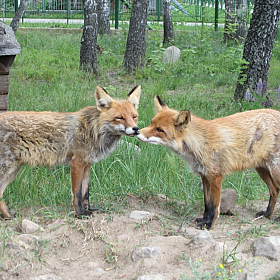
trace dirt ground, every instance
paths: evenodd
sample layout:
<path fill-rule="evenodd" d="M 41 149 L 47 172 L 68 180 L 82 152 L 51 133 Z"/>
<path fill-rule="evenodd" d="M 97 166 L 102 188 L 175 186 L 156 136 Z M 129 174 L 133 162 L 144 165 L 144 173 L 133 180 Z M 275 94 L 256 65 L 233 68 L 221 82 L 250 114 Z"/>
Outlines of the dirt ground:
<path fill-rule="evenodd" d="M 209 242 L 198 244 L 192 242 L 192 238 L 201 232 L 193 222 L 181 225 L 168 212 L 158 198 L 154 198 L 145 204 L 132 197 L 129 202 L 130 207 L 121 214 L 96 214 L 90 218 L 81 220 L 74 218 L 46 222 L 40 217 L 34 216 L 32 220 L 42 226 L 45 230 L 30 234 L 23 233 L 21 226 L 17 220 L 1 221 L 1 266 L 0 279 L 25 279 L 29 280 L 46 279 L 105 279 L 135 279 L 144 275 L 150 275 L 150 279 L 185 279 L 192 276 L 189 260 L 191 259 L 193 263 L 200 263 L 196 273 L 204 274 L 207 270 L 212 273 L 212 279 L 221 279 L 215 267 L 220 269 L 229 274 L 232 270 L 239 274 L 239 279 L 244 279 L 247 272 L 257 280 L 265 279 L 280 270 L 280 261 L 271 261 L 264 257 L 253 257 L 251 246 L 254 240 L 261 236 L 275 236 L 280 235 L 280 227 L 266 219 L 254 220 L 255 214 L 258 210 L 266 209 L 267 201 L 262 201 L 246 207 L 236 206 L 233 211 L 234 215 L 221 215 L 214 229 L 210 233 L 214 239 L 213 243 Z M 160 254 L 152 258 L 143 258 L 137 261 L 133 261 L 132 256 L 135 248 L 146 247 L 160 248 Z M 132 210 L 148 211 L 151 213 L 146 220 L 134 220 L 128 217 Z M 163 278 L 159 278 L 155 276 L 160 274 Z M 197 213 L 198 218 L 203 213 Z M 225 261 L 222 267 L 222 257 Z M 193 279 L 200 279 L 196 275 Z"/>

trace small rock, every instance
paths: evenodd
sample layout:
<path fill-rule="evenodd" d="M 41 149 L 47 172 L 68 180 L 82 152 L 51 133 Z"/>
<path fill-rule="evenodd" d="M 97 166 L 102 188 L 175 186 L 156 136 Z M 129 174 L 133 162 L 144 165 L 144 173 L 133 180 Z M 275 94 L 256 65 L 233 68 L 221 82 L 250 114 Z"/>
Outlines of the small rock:
<path fill-rule="evenodd" d="M 174 46 L 171 46 L 167 48 L 163 54 L 163 63 L 173 63 L 179 61 L 181 57 L 181 53 L 180 49 Z"/>
<path fill-rule="evenodd" d="M 43 231 L 43 228 L 38 225 L 35 223 L 29 220 L 25 219 L 22 222 L 22 228 L 25 233 L 33 233 L 37 231 Z"/>
<path fill-rule="evenodd" d="M 45 274 L 47 275 L 42 275 L 35 277 L 34 276 L 34 280 L 62 280 L 62 278 L 54 274 Z"/>
<path fill-rule="evenodd" d="M 105 270 L 99 267 L 99 268 L 94 269 L 93 271 L 94 275 L 100 275 L 105 273 Z"/>
<path fill-rule="evenodd" d="M 255 279 L 254 274 L 250 273 L 246 273 L 244 279 L 245 280 L 255 280 L 256 278 Z"/>
<path fill-rule="evenodd" d="M 269 259 L 269 260 L 273 260 L 277 261 L 278 260 L 278 256 L 276 247 L 272 244 L 268 238 L 260 237 L 254 242 L 253 247 L 253 256 L 263 256 Z"/>
<path fill-rule="evenodd" d="M 237 194 L 236 190 L 232 189 L 223 189 L 221 193 L 220 214 L 225 214 L 227 213 L 236 206 L 237 200 Z"/>
<path fill-rule="evenodd" d="M 201 232 L 194 236 L 193 237 L 191 241 L 192 243 L 199 244 L 207 242 L 213 242 L 211 243 L 215 242 L 213 238 L 209 232 L 210 231 L 201 231 Z"/>
<path fill-rule="evenodd" d="M 137 280 L 163 280 L 165 279 L 162 275 L 158 274 L 153 274 L 149 275 L 143 275 L 137 278 Z"/>
<path fill-rule="evenodd" d="M 136 220 L 140 220 L 145 219 L 150 215 L 150 212 L 144 211 L 134 211 L 130 213 L 129 218 Z"/>
<path fill-rule="evenodd" d="M 264 237 L 264 238 L 269 240 L 275 247 L 280 246 L 280 236 L 271 236 L 269 237 Z"/>
<path fill-rule="evenodd" d="M 128 234 L 124 234 L 117 236 L 117 240 L 119 240 L 123 241 L 128 240 L 129 237 Z"/>
<path fill-rule="evenodd" d="M 1 270 L 2 270 L 6 272 L 8 271 L 8 266 L 5 259 L 1 262 Z"/>
<path fill-rule="evenodd" d="M 68 220 L 64 219 L 59 219 L 55 221 L 47 226 L 48 229 L 56 228 L 61 225 L 66 224 L 66 221 Z"/>
<path fill-rule="evenodd" d="M 19 249 L 20 251 L 20 247 L 16 244 L 12 243 L 6 243 L 6 248 L 9 249 Z"/>
<path fill-rule="evenodd" d="M 133 261 L 137 261 L 141 259 L 148 258 L 156 258 L 161 255 L 162 252 L 160 247 L 143 247 L 135 249 L 132 255 L 132 257 Z"/>
<path fill-rule="evenodd" d="M 87 266 L 89 268 L 93 269 L 98 267 L 98 263 L 94 262 L 89 262 Z"/>
<path fill-rule="evenodd" d="M 18 236 L 18 239 L 23 242 L 29 245 L 31 245 L 34 241 L 38 241 L 40 238 L 34 235 L 30 234 L 22 234 Z"/>

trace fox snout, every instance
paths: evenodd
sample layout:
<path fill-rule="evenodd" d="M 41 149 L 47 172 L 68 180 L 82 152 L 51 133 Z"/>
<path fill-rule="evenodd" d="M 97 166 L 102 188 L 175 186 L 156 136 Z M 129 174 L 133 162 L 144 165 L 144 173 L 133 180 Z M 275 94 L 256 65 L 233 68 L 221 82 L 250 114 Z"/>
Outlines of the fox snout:
<path fill-rule="evenodd" d="M 132 129 L 135 133 L 133 134 L 138 135 L 140 134 L 139 129 L 137 126 L 133 126 L 135 127 L 132 127 Z"/>

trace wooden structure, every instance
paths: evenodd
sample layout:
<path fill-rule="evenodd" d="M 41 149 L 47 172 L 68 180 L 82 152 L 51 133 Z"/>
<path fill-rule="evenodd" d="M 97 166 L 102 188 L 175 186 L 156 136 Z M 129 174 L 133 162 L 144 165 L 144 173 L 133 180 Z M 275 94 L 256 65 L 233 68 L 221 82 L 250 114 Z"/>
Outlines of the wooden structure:
<path fill-rule="evenodd" d="M 20 53 L 20 46 L 17 41 L 13 31 L 10 27 L 0 20 L 0 113 L 7 110 L 7 97 L 9 89 L 9 69 L 13 62 L 16 55 Z"/>

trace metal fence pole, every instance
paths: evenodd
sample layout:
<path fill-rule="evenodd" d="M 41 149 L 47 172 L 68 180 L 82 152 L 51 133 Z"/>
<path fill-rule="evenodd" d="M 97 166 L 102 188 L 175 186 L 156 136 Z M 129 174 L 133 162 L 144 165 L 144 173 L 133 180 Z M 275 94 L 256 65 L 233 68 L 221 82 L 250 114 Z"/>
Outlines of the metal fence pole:
<path fill-rule="evenodd" d="M 119 25 L 119 0 L 115 0 L 115 29 L 118 29 Z"/>
<path fill-rule="evenodd" d="M 71 16 L 71 0 L 67 0 L 67 24 L 69 24 L 69 19 Z"/>
<path fill-rule="evenodd" d="M 217 0 L 215 0 L 215 31 L 218 31 L 218 9 L 219 1 Z"/>

